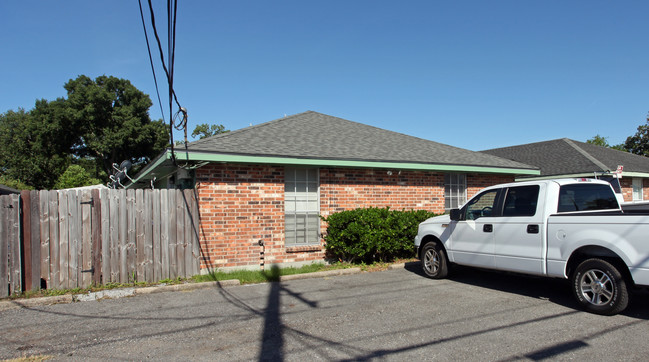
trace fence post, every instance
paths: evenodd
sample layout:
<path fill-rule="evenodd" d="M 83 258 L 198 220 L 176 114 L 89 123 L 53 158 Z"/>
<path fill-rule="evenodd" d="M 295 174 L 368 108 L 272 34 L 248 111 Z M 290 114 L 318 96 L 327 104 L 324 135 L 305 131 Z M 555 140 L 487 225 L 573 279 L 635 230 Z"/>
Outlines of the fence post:
<path fill-rule="evenodd" d="M 2 257 L 0 260 L 0 280 L 1 286 L 0 293 L 0 297 L 5 297 L 22 291 L 22 286 L 21 281 L 22 277 L 20 227 L 21 222 L 20 217 L 20 195 L 16 194 L 0 196 L 1 203 L 0 206 L 0 250 Z"/>
<path fill-rule="evenodd" d="M 21 191 L 22 209 L 22 236 L 23 234 L 22 243 L 22 267 L 21 284 L 25 287 L 20 290 L 31 290 L 32 268 L 32 260 L 31 256 L 32 252 L 31 247 L 31 212 L 30 191 L 26 190 Z"/>
<path fill-rule="evenodd" d="M 91 196 L 93 201 L 92 208 L 91 222 L 92 234 L 92 267 L 93 271 L 92 276 L 92 283 L 99 286 L 102 282 L 101 278 L 102 274 L 102 261 L 101 257 L 102 241 L 101 219 L 102 215 L 101 211 L 102 201 L 100 197 L 100 193 L 98 189 L 94 189 Z"/>
<path fill-rule="evenodd" d="M 9 236 L 8 235 L 9 226 L 11 221 L 9 211 L 10 205 L 6 205 L 10 199 L 6 196 L 0 196 L 0 257 L 0 282 L 0 299 L 9 296 L 9 287 L 10 282 L 9 273 L 9 260 L 11 253 Z"/>

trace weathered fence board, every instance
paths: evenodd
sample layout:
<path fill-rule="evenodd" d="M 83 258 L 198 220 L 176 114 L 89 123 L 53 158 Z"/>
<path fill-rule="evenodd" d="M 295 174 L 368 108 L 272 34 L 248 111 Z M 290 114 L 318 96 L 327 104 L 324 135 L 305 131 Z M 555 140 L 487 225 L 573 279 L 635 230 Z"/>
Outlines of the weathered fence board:
<path fill-rule="evenodd" d="M 169 257 L 170 253 L 169 248 L 169 222 L 165 226 L 164 222 L 161 226 L 160 237 L 161 261 L 161 279 L 166 279 L 170 278 L 170 261 Z M 169 220 L 169 211 L 168 190 L 162 189 L 160 192 L 160 208 L 161 212 L 160 216 L 162 223 L 165 220 Z"/>
<path fill-rule="evenodd" d="M 177 229 L 178 227 L 177 222 L 169 222 L 169 262 L 170 278 L 174 279 L 179 276 L 178 272 L 177 259 Z M 169 220 L 177 220 L 176 193 L 168 192 L 168 198 Z"/>
<path fill-rule="evenodd" d="M 62 190 L 58 191 L 26 191 L 18 195 L 1 196 L 0 202 L 0 250 L 3 256 L 0 260 L 0 285 L 9 285 L 0 289 L 0 298 L 26 290 L 42 288 L 59 289 L 83 288 L 95 284 L 115 282 L 126 283 L 138 281 L 151 282 L 169 278 L 188 277 L 198 273 L 200 264 L 197 199 L 194 192 L 175 190 Z"/>
<path fill-rule="evenodd" d="M 92 227 L 91 212 L 94 204 L 90 190 L 84 190 L 81 194 L 82 235 L 82 251 L 81 264 L 82 262 L 81 271 L 81 286 L 86 287 L 92 285 L 93 262 L 92 255 L 93 257 L 92 248 Z"/>
<path fill-rule="evenodd" d="M 22 291 L 21 282 L 21 271 L 22 267 L 20 255 L 21 246 L 20 233 L 20 195 L 16 194 L 0 196 L 0 251 L 2 251 L 0 262 L 0 282 L 2 286 L 0 290 L 0 297 L 4 297 Z"/>
<path fill-rule="evenodd" d="M 0 220 L 2 220 L 0 226 L 0 282 L 0 297 L 8 297 L 10 288 L 9 264 L 10 256 L 9 249 L 10 241 L 9 237 L 10 217 L 8 209 L 11 207 L 10 199 L 3 196 L 0 199 Z"/>
<path fill-rule="evenodd" d="M 39 198 L 40 220 L 40 230 L 41 256 L 40 260 L 41 264 L 40 270 L 41 268 L 40 279 L 43 280 L 47 280 L 51 272 L 50 267 L 50 233 L 49 204 L 49 195 L 48 191 L 40 191 L 38 196 Z"/>
<path fill-rule="evenodd" d="M 60 288 L 61 283 L 60 268 L 61 261 L 60 254 L 60 243 L 58 242 L 59 238 L 59 231 L 60 227 L 59 222 L 59 200 L 57 191 L 48 191 L 49 225 L 49 231 L 50 247 L 49 251 L 50 261 L 50 275 L 48 288 Z"/>

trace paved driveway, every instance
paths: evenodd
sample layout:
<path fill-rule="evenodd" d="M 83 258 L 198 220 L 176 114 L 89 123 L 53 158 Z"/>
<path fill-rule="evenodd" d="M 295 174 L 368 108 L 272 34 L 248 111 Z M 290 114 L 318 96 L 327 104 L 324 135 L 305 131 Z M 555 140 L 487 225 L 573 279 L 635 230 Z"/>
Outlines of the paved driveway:
<path fill-rule="evenodd" d="M 646 339 L 649 334 L 649 296 L 645 293 L 637 294 L 626 314 L 610 317 L 592 315 L 577 310 L 565 281 L 533 278 L 460 268 L 450 279 L 438 281 L 421 276 L 416 267 L 399 270 L 245 286 L 145 295 L 128 298 L 0 311 L 0 359 L 34 354 L 51 355 L 56 359 L 191 360 L 223 360 L 227 361 L 274 360 L 300 361 L 317 360 L 539 360 L 547 359 L 646 360 L 649 352 Z"/>

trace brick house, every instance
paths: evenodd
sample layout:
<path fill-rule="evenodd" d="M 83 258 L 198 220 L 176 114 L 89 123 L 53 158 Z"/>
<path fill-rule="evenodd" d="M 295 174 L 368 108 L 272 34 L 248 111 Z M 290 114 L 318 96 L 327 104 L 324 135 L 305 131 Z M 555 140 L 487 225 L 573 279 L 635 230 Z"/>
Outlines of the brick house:
<path fill-rule="evenodd" d="M 482 151 L 484 153 L 536 166 L 540 169 L 540 176 L 521 175 L 516 179 L 520 181 L 536 178 L 583 177 L 612 177 L 618 166 L 623 166 L 622 178 L 619 179 L 622 192 L 625 202 L 634 202 L 649 200 L 649 158 L 609 148 L 564 138 L 541 142 L 494 149 Z"/>
<path fill-rule="evenodd" d="M 260 252 L 264 251 L 263 263 L 287 266 L 323 261 L 325 257 L 322 234 L 326 229 L 319 217 L 339 211 L 363 207 L 390 207 L 394 209 L 424 209 L 439 213 L 461 204 L 482 188 L 493 184 L 513 181 L 517 175 L 538 175 L 540 171 L 535 167 L 489 155 L 458 148 L 314 112 L 310 111 L 196 141 L 175 151 L 177 168 L 173 162 L 171 149 L 164 152 L 137 175 L 131 187 L 195 188 L 199 202 L 202 268 L 237 269 L 258 269 L 262 263 Z"/>

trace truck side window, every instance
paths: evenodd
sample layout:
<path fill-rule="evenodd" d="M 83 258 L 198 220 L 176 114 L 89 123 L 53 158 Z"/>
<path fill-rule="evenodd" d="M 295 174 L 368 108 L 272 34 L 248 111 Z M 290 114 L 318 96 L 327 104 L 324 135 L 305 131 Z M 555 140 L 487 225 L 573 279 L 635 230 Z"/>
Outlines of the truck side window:
<path fill-rule="evenodd" d="M 619 205 L 612 190 L 608 185 L 594 184 L 574 184 L 572 185 L 565 185 L 561 187 L 559 195 L 559 204 L 557 210 L 559 213 L 564 212 L 585 211 L 614 209 L 618 209 Z"/>
<path fill-rule="evenodd" d="M 538 197 L 540 187 L 537 185 L 531 185 L 529 186 L 512 187 L 507 190 L 507 193 L 504 205 L 503 216 L 534 216 L 536 213 Z"/>
<path fill-rule="evenodd" d="M 481 217 L 487 217 L 492 215 L 495 204 L 497 194 L 499 190 L 490 190 L 472 199 L 467 205 L 465 209 L 465 215 L 466 220 L 475 220 Z"/>

